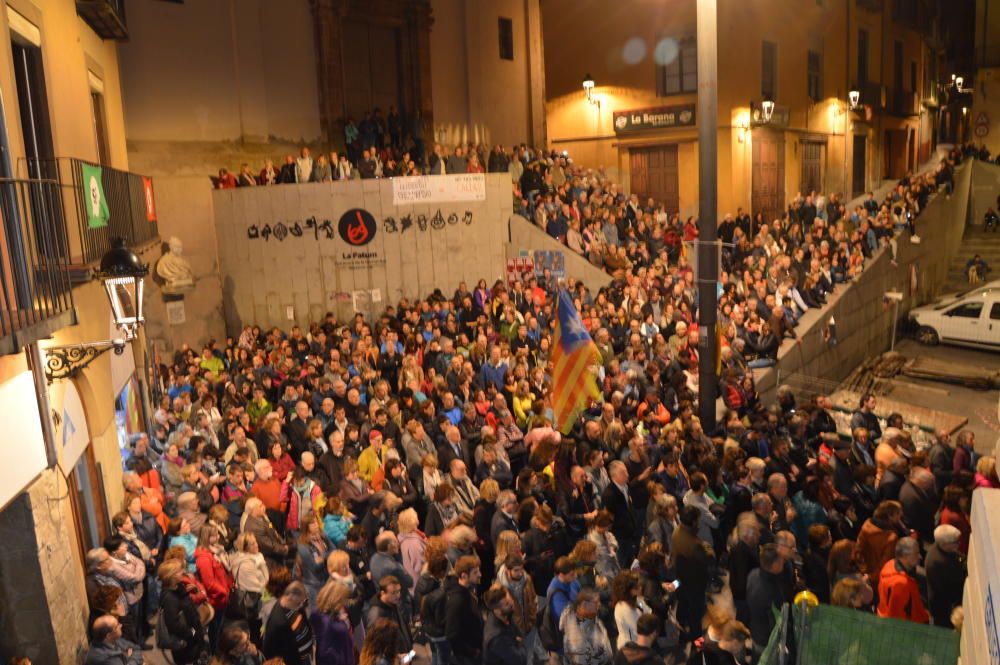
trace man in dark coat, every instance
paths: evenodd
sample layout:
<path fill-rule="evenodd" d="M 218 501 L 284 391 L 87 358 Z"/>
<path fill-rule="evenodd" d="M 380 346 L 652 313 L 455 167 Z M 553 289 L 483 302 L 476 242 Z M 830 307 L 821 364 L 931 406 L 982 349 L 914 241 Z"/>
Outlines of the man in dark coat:
<path fill-rule="evenodd" d="M 935 491 L 935 480 L 933 474 L 925 468 L 918 467 L 913 469 L 908 480 L 903 484 L 899 494 L 899 500 L 902 505 L 905 523 L 912 529 L 916 531 L 922 543 L 931 543 L 934 539 L 934 529 L 935 525 L 934 516 L 940 503 Z"/>
<path fill-rule="evenodd" d="M 678 600 L 677 618 L 690 639 L 701 634 L 701 622 L 705 612 L 705 595 L 709 580 L 709 574 L 715 563 L 714 552 L 708 544 L 700 540 L 697 535 L 701 512 L 696 506 L 685 506 L 680 513 L 680 524 L 674 529 L 670 550 L 674 558 L 677 578 L 681 583 L 677 594 Z"/>
<path fill-rule="evenodd" d="M 483 634 L 483 665 L 521 665 L 529 661 L 521 632 L 513 621 L 514 601 L 507 589 L 495 585 L 487 591 L 484 597 L 486 607 L 489 612 Z"/>
<path fill-rule="evenodd" d="M 602 507 L 613 515 L 614 521 L 611 530 L 619 544 L 618 558 L 620 563 L 624 566 L 630 565 L 637 551 L 639 539 L 642 533 L 639 527 L 634 510 L 629 483 L 628 471 L 624 463 L 619 460 L 615 460 L 608 465 L 608 471 L 611 481 L 602 494 Z"/>
<path fill-rule="evenodd" d="M 928 550 L 925 562 L 928 602 L 929 609 L 934 625 L 952 628 L 951 613 L 955 606 L 962 605 L 964 585 L 967 574 L 966 562 L 959 552 L 961 533 L 956 527 L 949 525 L 940 525 L 934 532 L 935 543 Z"/>
<path fill-rule="evenodd" d="M 408 652 L 412 646 L 412 638 L 409 628 L 409 622 L 404 618 L 402 610 L 402 585 L 399 579 L 391 575 L 385 575 L 378 582 L 379 592 L 377 597 L 372 602 L 365 617 L 365 626 L 370 629 L 378 619 L 384 618 L 396 623 L 399 629 L 399 649 L 402 654 Z"/>
<path fill-rule="evenodd" d="M 762 546 L 760 553 L 761 566 L 750 573 L 747 583 L 747 602 L 750 610 L 751 622 L 750 628 L 756 658 L 766 645 L 775 624 L 772 607 L 780 608 L 782 604 L 791 599 L 785 598 L 782 588 L 781 578 L 784 567 L 784 560 L 775 544 Z"/>
<path fill-rule="evenodd" d="M 481 577 L 478 558 L 470 555 L 460 557 L 454 567 L 454 575 L 447 578 L 446 587 L 445 633 L 451 648 L 451 665 L 477 665 L 481 662 L 484 626 L 481 612 L 475 592 Z"/>

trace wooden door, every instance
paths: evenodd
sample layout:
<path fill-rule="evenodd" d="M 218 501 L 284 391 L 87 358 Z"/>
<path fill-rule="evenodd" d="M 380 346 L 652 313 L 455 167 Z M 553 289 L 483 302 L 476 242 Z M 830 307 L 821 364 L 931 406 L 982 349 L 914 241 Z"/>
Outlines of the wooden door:
<path fill-rule="evenodd" d="M 866 137 L 862 135 L 855 135 L 853 138 L 852 181 L 852 193 L 856 196 L 866 192 Z"/>
<path fill-rule="evenodd" d="M 758 212 L 763 212 L 767 221 L 780 217 L 784 209 L 784 142 L 782 134 L 760 129 L 754 129 L 752 137 L 752 196 L 751 205 L 754 216 Z"/>
<path fill-rule="evenodd" d="M 800 191 L 804 196 L 812 192 L 822 192 L 822 159 L 824 144 L 816 142 L 803 142 L 801 146 L 801 176 Z"/>
<path fill-rule="evenodd" d="M 342 49 L 345 109 L 346 113 L 357 121 L 361 120 L 365 113 L 379 108 L 384 119 L 391 104 L 400 109 L 400 66 L 399 31 L 393 26 L 374 25 L 359 21 L 345 21 L 343 32 L 344 37 Z"/>
<path fill-rule="evenodd" d="M 630 178 L 631 192 L 637 194 L 644 205 L 646 198 L 652 197 L 658 204 L 663 203 L 669 213 L 679 211 L 678 152 L 676 144 L 635 149 L 630 151 Z"/>

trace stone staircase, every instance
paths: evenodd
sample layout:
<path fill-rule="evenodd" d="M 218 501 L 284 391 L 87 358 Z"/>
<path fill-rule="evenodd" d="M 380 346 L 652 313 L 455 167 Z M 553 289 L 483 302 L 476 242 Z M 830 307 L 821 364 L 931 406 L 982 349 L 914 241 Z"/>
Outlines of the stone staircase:
<path fill-rule="evenodd" d="M 1000 278 L 1000 231 L 985 232 L 981 225 L 968 225 L 965 231 L 962 243 L 955 257 L 950 264 L 943 293 L 961 290 L 968 288 L 968 281 L 965 272 L 965 266 L 968 260 L 976 254 L 980 254 L 990 267 L 991 271 L 987 277 L 988 282 Z"/>

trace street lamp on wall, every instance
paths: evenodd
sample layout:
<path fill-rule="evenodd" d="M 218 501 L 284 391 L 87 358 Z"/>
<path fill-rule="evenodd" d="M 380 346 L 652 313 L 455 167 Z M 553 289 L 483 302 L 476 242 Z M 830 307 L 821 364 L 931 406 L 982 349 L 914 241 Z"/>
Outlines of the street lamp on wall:
<path fill-rule="evenodd" d="M 148 265 L 140 263 L 139 259 L 126 245 L 123 239 L 117 238 L 112 241 L 112 248 L 102 256 L 100 268 L 95 274 L 102 282 L 110 305 L 116 326 L 122 334 L 122 338 L 80 344 L 50 347 L 45 350 L 45 372 L 48 381 L 76 376 L 81 371 L 106 352 L 112 349 L 117 356 L 124 352 L 126 343 L 131 342 L 137 335 L 139 327 L 144 324 L 143 309 L 144 278 L 148 273 Z"/>
<path fill-rule="evenodd" d="M 853 89 L 849 91 L 848 96 L 851 111 L 859 108 L 860 98 L 860 91 Z"/>
<path fill-rule="evenodd" d="M 596 98 L 592 95 L 592 91 L 595 86 L 595 82 L 592 76 L 588 72 L 584 78 L 582 85 L 585 91 L 587 101 L 591 104 L 600 107 L 600 100 Z"/>
<path fill-rule="evenodd" d="M 765 123 L 767 123 L 771 120 L 775 105 L 774 101 L 770 99 L 766 99 L 761 102 L 762 114 L 762 118 Z"/>
<path fill-rule="evenodd" d="M 960 93 L 964 92 L 963 91 L 964 77 L 960 76 L 956 76 L 954 80 L 956 89 Z"/>

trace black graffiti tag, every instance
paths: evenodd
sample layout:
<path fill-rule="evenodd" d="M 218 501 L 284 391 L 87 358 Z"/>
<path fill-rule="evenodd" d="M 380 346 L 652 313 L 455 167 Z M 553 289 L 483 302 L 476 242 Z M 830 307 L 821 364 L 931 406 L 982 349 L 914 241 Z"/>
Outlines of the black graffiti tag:
<path fill-rule="evenodd" d="M 471 224 L 473 220 L 473 214 L 472 212 L 467 210 L 465 213 L 463 217 L 463 222 L 467 225 L 471 225 Z"/>
<path fill-rule="evenodd" d="M 247 235 L 249 239 L 258 239 L 260 235 L 260 231 L 256 224 L 252 224 L 247 230 Z"/>
<path fill-rule="evenodd" d="M 291 235 L 297 238 L 303 236 L 303 230 L 299 223 L 295 222 L 290 229 Z"/>
<path fill-rule="evenodd" d="M 390 216 L 391 217 L 386 218 L 383 223 L 385 232 L 388 233 L 396 233 L 398 229 L 397 224 L 395 218 Z"/>
<path fill-rule="evenodd" d="M 418 214 L 417 219 L 417 224 L 420 231 L 426 231 L 428 226 L 428 220 L 426 215 L 422 214 Z"/>
<path fill-rule="evenodd" d="M 274 236 L 279 242 L 283 242 L 283 241 L 288 235 L 288 229 L 286 225 L 282 222 L 278 222 L 275 226 L 273 230 Z"/>
<path fill-rule="evenodd" d="M 435 215 L 432 217 L 430 222 L 433 229 L 438 230 L 443 229 L 445 225 L 445 220 L 442 214 L 440 209 L 438 209 Z"/>

